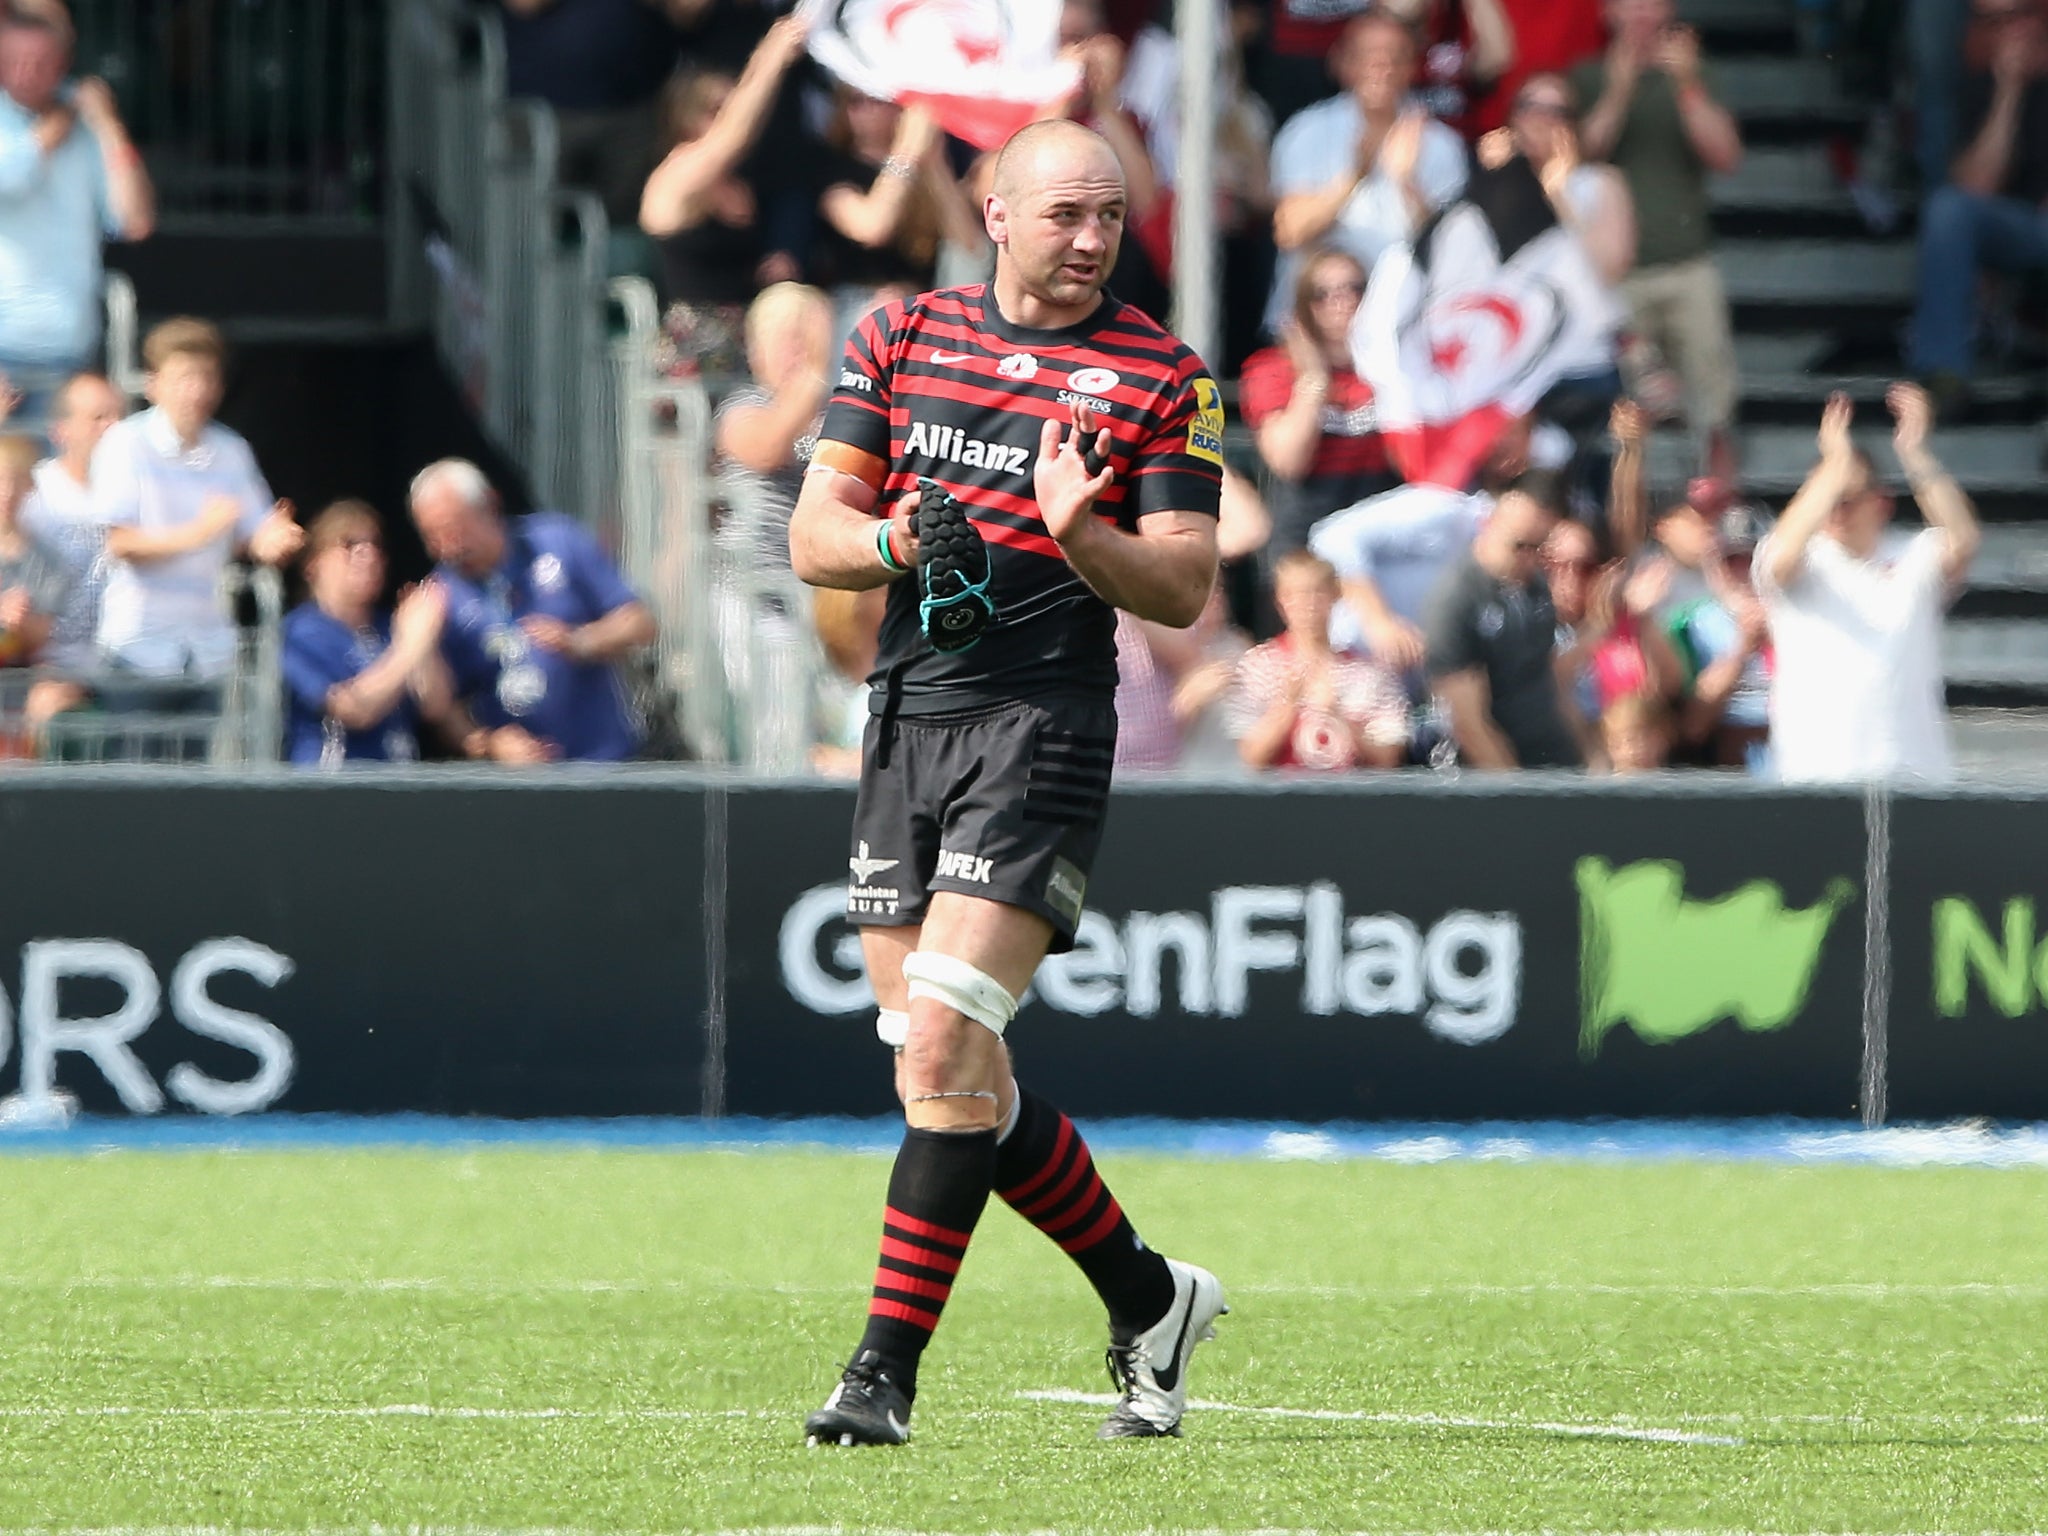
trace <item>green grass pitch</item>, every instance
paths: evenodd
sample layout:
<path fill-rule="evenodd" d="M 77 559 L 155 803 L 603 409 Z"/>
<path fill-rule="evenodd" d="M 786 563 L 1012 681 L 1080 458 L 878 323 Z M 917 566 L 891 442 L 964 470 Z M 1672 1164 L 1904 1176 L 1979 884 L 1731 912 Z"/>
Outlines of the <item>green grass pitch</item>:
<path fill-rule="evenodd" d="M 858 1334 L 887 1160 L 842 1154 L 493 1149 L 23 1156 L 0 1161 L 0 1531 L 329 1531 L 428 1526 L 497 1531 L 666 1532 L 810 1527 L 863 1531 L 2022 1531 L 2048 1526 L 2048 1172 L 1729 1164 L 1326 1164 L 1105 1158 L 1105 1170 L 1154 1244 L 1214 1267 L 1235 1307 L 1197 1359 L 1184 1441 L 1097 1443 L 1103 1331 L 1095 1301 L 1067 1259 L 998 1204 L 990 1207 L 927 1365 L 908 1448 L 805 1450 L 797 1433 Z"/>

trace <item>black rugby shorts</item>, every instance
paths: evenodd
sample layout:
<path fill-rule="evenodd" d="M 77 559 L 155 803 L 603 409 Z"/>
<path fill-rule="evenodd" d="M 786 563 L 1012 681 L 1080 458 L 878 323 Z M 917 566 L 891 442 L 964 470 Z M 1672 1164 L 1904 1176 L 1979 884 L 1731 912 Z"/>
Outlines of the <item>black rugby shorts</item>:
<path fill-rule="evenodd" d="M 952 891 L 1022 908 L 1044 916 L 1054 928 L 1051 953 L 1069 951 L 1083 907 L 1087 881 L 1103 833 L 1117 730 L 1115 709 L 1109 700 L 1011 702 L 939 716 L 872 718 L 867 727 L 854 823 L 848 914 L 855 926 L 907 926 L 922 923 L 931 891 Z"/>

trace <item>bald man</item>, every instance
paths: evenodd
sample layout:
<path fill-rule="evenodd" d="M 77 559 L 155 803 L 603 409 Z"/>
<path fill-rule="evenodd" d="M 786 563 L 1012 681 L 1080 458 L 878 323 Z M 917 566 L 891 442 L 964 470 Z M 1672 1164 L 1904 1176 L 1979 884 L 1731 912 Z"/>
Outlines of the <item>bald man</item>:
<path fill-rule="evenodd" d="M 1116 733 L 1115 609 L 1180 628 L 1199 616 L 1216 574 L 1222 419 L 1217 385 L 1190 349 L 1104 290 L 1124 233 L 1127 194 L 1117 158 L 1103 138 L 1068 121 L 1025 127 L 1001 149 L 982 215 L 998 256 L 992 283 L 925 294 L 874 312 L 855 329 L 789 531 L 794 569 L 807 583 L 849 590 L 889 585 L 853 831 L 849 904 L 880 1011 L 876 1032 L 893 1047 L 907 1129 L 889 1183 L 880 1258 L 864 1336 L 825 1406 L 805 1422 L 812 1445 L 903 1444 L 921 1360 L 988 1197 L 995 1192 L 1078 1262 L 1109 1310 L 1111 1369 L 1122 1398 L 1099 1432 L 1106 1438 L 1174 1436 L 1187 1403 L 1187 1356 L 1226 1308 L 1216 1277 L 1148 1249 L 1097 1172 L 1086 1144 L 1060 1110 L 1016 1084 L 1003 1036 L 1043 956 L 1071 948 L 1103 826 Z"/>

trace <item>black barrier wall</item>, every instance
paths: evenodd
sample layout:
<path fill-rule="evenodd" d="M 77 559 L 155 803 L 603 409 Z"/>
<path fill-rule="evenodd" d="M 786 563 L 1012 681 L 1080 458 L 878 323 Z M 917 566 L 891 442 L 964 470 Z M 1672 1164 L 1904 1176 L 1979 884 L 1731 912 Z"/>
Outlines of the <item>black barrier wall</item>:
<path fill-rule="evenodd" d="M 33 775 L 0 788 L 0 1093 L 56 1084 L 96 1111 L 431 1111 L 515 1115 L 677 1114 L 699 1110 L 703 1053 L 702 794 L 630 778 L 533 788 L 503 779 L 276 779 L 239 786 L 166 772 L 104 781 Z"/>
<path fill-rule="evenodd" d="M 1781 793 L 1729 780 L 1655 786 L 1398 778 L 1333 785 L 1121 788 L 1074 953 L 1049 962 L 1011 1034 L 1021 1072 L 1075 1113 L 1308 1119 L 1876 1113 L 1888 1088 L 1895 1115 L 2048 1117 L 2048 923 L 2034 892 L 2048 799 Z M 103 1111 L 405 1110 L 519 1115 L 887 1113 L 891 1071 L 843 911 L 851 793 L 838 787 L 730 782 L 679 771 L 228 780 L 173 770 L 107 778 L 31 770 L 0 781 L 0 1094 L 63 1089 Z M 873 883 L 897 852 L 867 849 Z"/>

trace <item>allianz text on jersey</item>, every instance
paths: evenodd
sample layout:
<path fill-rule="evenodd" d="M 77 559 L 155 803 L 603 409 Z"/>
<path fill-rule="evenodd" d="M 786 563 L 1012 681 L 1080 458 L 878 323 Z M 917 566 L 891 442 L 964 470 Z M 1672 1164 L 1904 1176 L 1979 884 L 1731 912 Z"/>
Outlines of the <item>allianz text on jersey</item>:
<path fill-rule="evenodd" d="M 1523 930 L 1514 914 L 1453 910 L 1426 928 L 1401 914 L 1349 915 L 1336 885 L 1321 882 L 1305 886 L 1229 886 L 1212 892 L 1206 911 L 1130 912 L 1119 920 L 1093 909 L 1082 916 L 1072 953 L 1046 959 L 1033 986 L 1036 998 L 1062 1013 L 1093 1015 L 1118 1010 L 1140 1018 L 1176 1011 L 1184 1015 L 1239 1017 L 1247 1012 L 1253 976 L 1262 973 L 1293 978 L 1304 1014 L 1412 1015 L 1431 1033 L 1458 1044 L 1479 1045 L 1502 1036 L 1516 1021 L 1521 987 Z M 843 924 L 847 891 L 843 882 L 809 889 L 787 909 L 780 928 L 779 959 L 784 986 L 798 1002 L 817 1013 L 845 1015 L 875 1006 L 861 967 L 857 935 Z"/>

